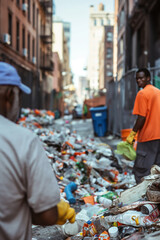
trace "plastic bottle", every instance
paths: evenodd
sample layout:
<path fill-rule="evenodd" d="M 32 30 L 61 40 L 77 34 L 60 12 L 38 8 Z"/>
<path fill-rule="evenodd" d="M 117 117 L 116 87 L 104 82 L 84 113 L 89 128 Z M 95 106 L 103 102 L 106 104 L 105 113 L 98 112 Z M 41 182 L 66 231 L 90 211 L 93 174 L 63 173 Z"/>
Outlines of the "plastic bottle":
<path fill-rule="evenodd" d="M 84 187 L 88 192 L 89 193 L 92 195 L 94 195 L 94 193 L 95 191 L 91 189 L 90 185 L 89 184 L 85 184 Z"/>
<path fill-rule="evenodd" d="M 73 236 L 69 239 L 72 240 L 80 240 L 84 239 L 83 236 L 79 235 L 74 235 L 76 236 Z"/>
<path fill-rule="evenodd" d="M 118 240 L 119 239 L 118 234 L 118 228 L 116 227 L 112 227 L 108 229 L 108 232 L 110 236 L 110 240 Z"/>
<path fill-rule="evenodd" d="M 111 185 L 111 183 L 104 180 L 103 178 L 99 177 L 98 179 L 97 177 L 97 182 L 101 185 L 105 187 L 107 187 Z"/>
<path fill-rule="evenodd" d="M 106 220 L 104 216 L 101 216 L 100 220 L 101 226 L 102 226 L 107 230 L 108 230 L 110 226 L 108 222 Z"/>
<path fill-rule="evenodd" d="M 148 220 L 148 222 L 144 221 L 146 216 L 147 215 L 145 215 L 138 211 L 134 211 L 131 210 L 127 211 L 121 214 L 115 215 L 111 216 L 113 215 L 107 216 L 106 215 L 105 220 L 109 222 L 117 222 L 128 225 L 137 226 L 141 226 L 150 225 L 149 222 Z"/>
<path fill-rule="evenodd" d="M 62 227 L 63 234 L 68 237 L 71 236 L 75 235 L 81 231 L 79 230 L 81 230 L 79 225 L 77 221 L 76 220 L 73 224 L 69 223 L 70 222 L 65 223 Z"/>
<path fill-rule="evenodd" d="M 66 178 L 62 176 L 61 175 L 60 179 L 63 183 L 68 184 L 71 182 L 71 181 Z"/>
<path fill-rule="evenodd" d="M 64 177 L 70 179 L 70 178 L 74 178 L 77 177 L 75 170 L 73 168 L 69 168 L 69 170 L 68 168 L 64 174 Z"/>
<path fill-rule="evenodd" d="M 104 197 L 101 197 L 101 196 L 97 198 L 97 201 L 101 204 L 106 208 L 109 208 L 112 204 L 112 200 L 108 199 Z"/>
<path fill-rule="evenodd" d="M 108 192 L 100 196 L 103 197 L 104 197 L 108 199 L 112 200 L 118 197 L 118 194 L 114 192 L 110 191 L 108 191 Z"/>

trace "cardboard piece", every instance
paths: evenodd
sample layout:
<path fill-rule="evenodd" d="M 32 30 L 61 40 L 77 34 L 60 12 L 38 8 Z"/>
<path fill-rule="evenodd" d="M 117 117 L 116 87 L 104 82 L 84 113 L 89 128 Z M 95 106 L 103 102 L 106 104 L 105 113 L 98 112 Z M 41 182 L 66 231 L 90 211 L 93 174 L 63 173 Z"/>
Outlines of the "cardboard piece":
<path fill-rule="evenodd" d="M 146 193 L 147 187 L 153 182 L 157 179 L 160 178 L 160 175 L 150 175 L 146 177 L 145 177 L 143 181 L 139 184 L 133 187 L 122 192 L 121 193 L 120 198 L 116 199 L 113 201 L 113 205 L 118 205 L 120 203 L 126 204 L 130 204 L 134 202 L 139 201 Z"/>

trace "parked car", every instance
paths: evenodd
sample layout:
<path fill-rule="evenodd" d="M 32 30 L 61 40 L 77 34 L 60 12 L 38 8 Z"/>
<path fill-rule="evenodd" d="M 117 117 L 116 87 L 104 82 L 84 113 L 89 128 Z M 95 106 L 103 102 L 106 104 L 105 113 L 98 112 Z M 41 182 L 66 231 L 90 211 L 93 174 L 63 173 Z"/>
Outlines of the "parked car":
<path fill-rule="evenodd" d="M 74 120 L 76 118 L 81 118 L 83 113 L 83 108 L 81 104 L 79 104 L 75 106 L 72 113 L 73 115 Z"/>

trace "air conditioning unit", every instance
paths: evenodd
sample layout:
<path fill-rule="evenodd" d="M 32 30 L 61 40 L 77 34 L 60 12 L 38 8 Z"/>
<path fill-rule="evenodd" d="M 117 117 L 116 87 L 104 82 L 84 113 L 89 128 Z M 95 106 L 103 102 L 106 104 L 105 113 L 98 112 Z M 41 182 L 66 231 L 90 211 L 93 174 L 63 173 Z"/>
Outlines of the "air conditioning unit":
<path fill-rule="evenodd" d="M 22 55 L 25 57 L 27 57 L 27 48 L 23 48 L 22 51 Z"/>
<path fill-rule="evenodd" d="M 3 42 L 9 45 L 11 42 L 11 38 L 9 34 L 7 33 L 6 32 L 3 36 Z"/>
<path fill-rule="evenodd" d="M 28 9 L 28 4 L 27 3 L 23 3 L 22 6 L 22 11 L 26 12 Z"/>
<path fill-rule="evenodd" d="M 35 65 L 36 63 L 36 57 L 32 57 L 32 61 Z"/>

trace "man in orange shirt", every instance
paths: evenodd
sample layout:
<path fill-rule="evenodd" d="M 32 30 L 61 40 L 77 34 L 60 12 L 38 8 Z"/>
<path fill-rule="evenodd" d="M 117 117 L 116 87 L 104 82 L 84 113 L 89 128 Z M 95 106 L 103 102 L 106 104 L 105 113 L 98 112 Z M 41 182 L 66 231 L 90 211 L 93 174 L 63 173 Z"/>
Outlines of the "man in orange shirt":
<path fill-rule="evenodd" d="M 134 105 L 133 112 L 134 115 L 137 115 L 137 119 L 131 132 L 126 140 L 128 143 L 133 144 L 134 138 L 136 134 L 138 134 L 137 155 L 134 165 L 133 170 L 135 177 L 137 183 L 140 183 L 142 177 L 149 175 L 151 167 L 155 164 L 160 166 L 160 90 L 152 85 L 151 85 L 150 81 L 151 77 L 150 76 L 150 72 L 146 68 L 142 68 L 137 71 L 136 76 L 136 80 L 139 88 L 142 88 L 137 94 Z"/>

